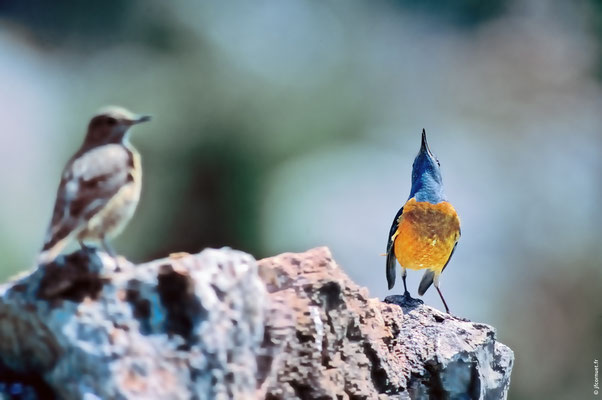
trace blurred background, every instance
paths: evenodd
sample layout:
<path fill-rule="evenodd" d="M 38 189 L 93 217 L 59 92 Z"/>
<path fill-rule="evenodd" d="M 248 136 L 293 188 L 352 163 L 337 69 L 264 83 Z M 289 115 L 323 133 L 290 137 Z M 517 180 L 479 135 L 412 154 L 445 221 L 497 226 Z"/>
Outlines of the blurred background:
<path fill-rule="evenodd" d="M 136 216 L 113 245 L 132 261 L 145 261 L 179 251 L 196 252 L 206 247 L 230 246 L 261 257 L 326 245 L 351 277 L 379 297 L 402 292 L 401 281 L 392 293 L 386 290 L 383 254 L 391 221 L 409 194 L 412 161 L 419 148 L 421 128 L 427 129 L 431 148 L 441 163 L 447 194 L 461 216 L 463 237 L 440 285 L 454 314 L 497 326 L 499 338 L 516 352 L 510 399 L 576 399 L 593 397 L 593 360 L 602 358 L 602 133 L 602 2 L 598 0 L 558 1 L 469 0 L 307 1 L 298 0 L 213 2 L 142 0 L 108 0 L 101 2 L 3 0 L 0 9 L 0 280 L 33 266 L 49 220 L 62 167 L 81 142 L 89 119 L 103 104 L 118 104 L 155 117 L 152 122 L 135 128 L 131 140 L 143 155 L 144 191 Z M 414 295 L 422 273 L 409 271 L 409 284 Z M 442 309 L 436 290 L 426 294 L 425 302 Z"/>

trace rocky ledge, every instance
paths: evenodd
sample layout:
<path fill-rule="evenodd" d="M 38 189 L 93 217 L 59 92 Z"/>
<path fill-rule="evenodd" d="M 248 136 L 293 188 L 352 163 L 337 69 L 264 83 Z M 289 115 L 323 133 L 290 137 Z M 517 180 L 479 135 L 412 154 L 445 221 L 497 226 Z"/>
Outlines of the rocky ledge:
<path fill-rule="evenodd" d="M 0 389 L 10 393 L 8 398 L 71 399 L 417 399 L 439 398 L 506 399 L 514 353 L 496 340 L 494 327 L 453 317 L 410 298 L 391 296 L 383 302 L 369 296 L 368 291 L 351 281 L 324 247 L 298 254 L 288 253 L 256 262 L 251 255 L 228 249 L 208 249 L 196 255 L 176 254 L 164 259 L 137 265 L 91 250 L 74 252 L 0 287 Z"/>

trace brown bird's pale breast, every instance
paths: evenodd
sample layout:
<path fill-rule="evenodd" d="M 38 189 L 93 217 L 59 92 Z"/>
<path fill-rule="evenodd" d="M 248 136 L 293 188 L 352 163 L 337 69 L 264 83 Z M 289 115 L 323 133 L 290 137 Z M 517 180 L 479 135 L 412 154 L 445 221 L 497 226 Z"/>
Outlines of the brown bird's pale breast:
<path fill-rule="evenodd" d="M 127 179 L 123 185 L 104 207 L 89 220 L 85 228 L 78 235 L 78 239 L 82 240 L 89 239 L 98 239 L 102 237 L 110 237 L 119 234 L 133 215 L 139 201 L 141 190 L 141 164 L 139 154 L 133 149 L 128 149 L 130 156 L 130 162 L 128 166 Z"/>

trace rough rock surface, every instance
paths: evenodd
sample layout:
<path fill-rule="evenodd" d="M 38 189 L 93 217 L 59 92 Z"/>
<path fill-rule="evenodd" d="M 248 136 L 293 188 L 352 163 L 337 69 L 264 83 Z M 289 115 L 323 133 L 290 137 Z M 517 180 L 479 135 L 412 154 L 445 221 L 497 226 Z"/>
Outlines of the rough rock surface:
<path fill-rule="evenodd" d="M 137 266 L 120 259 L 119 266 L 103 253 L 78 251 L 0 288 L 0 390 L 17 385 L 32 398 L 201 399 L 425 399 L 432 398 L 469 399 L 505 399 L 513 362 L 513 351 L 496 341 L 493 327 L 462 320 L 423 305 L 421 301 L 392 295 L 383 302 L 369 297 L 367 290 L 356 285 L 344 274 L 325 247 L 298 254 L 289 253 L 255 262 L 251 256 L 230 249 L 206 250 L 197 255 L 183 254 Z"/>
<path fill-rule="evenodd" d="M 120 259 L 118 268 L 113 259 L 102 253 L 80 251 L 38 269 L 29 275 L 0 289 L 0 362 L 4 370 L 22 377 L 25 383 L 35 384 L 39 398 L 82 399 L 174 399 L 251 398 L 255 396 L 256 382 L 256 356 L 262 339 L 264 314 L 267 300 L 265 288 L 258 276 L 255 260 L 247 254 L 230 250 L 206 250 L 196 256 L 185 255 L 134 266 Z"/>
<path fill-rule="evenodd" d="M 424 305 L 422 301 L 401 296 L 390 296 L 383 302 L 368 296 L 367 290 L 352 282 L 334 261 L 327 248 L 319 248 L 300 254 L 285 254 L 259 261 L 259 269 L 272 299 L 271 309 L 266 315 L 264 346 L 273 347 L 272 374 L 263 383 L 263 389 L 269 399 L 491 399 L 506 399 L 514 356 L 508 347 L 496 341 L 494 329 L 487 325 L 474 323 L 454 317 Z"/>

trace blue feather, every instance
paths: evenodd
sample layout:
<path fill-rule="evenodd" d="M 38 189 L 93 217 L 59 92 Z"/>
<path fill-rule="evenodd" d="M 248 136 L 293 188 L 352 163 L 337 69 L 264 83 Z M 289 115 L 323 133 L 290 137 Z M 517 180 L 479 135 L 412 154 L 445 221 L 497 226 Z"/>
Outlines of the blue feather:
<path fill-rule="evenodd" d="M 412 185 L 410 194 L 408 199 L 415 197 L 417 202 L 428 202 L 433 204 L 437 204 L 447 200 L 443 190 L 443 185 L 439 163 L 435 156 L 431 153 L 427 143 L 425 130 L 423 128 L 422 135 L 422 144 L 420 150 L 413 163 L 412 178 Z"/>

